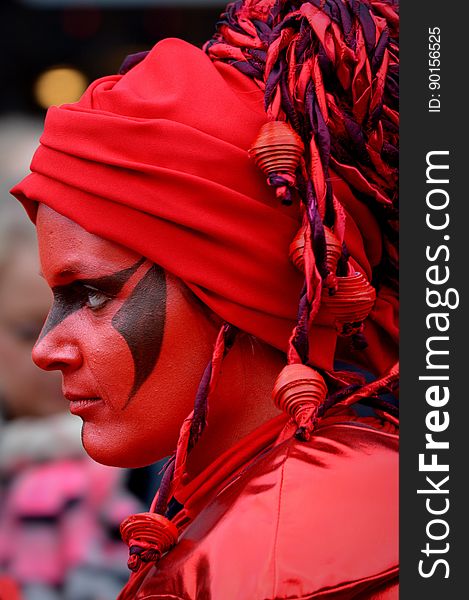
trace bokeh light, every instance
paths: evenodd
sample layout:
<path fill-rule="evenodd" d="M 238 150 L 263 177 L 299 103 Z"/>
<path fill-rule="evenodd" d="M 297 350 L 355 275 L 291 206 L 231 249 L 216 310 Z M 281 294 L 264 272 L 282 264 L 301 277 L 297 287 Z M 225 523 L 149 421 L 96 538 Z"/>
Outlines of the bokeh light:
<path fill-rule="evenodd" d="M 43 72 L 37 79 L 35 85 L 35 97 L 37 102 L 41 107 L 46 109 L 53 105 L 58 105 L 77 101 L 86 89 L 88 82 L 86 76 L 76 68 L 65 66 L 50 68 Z"/>

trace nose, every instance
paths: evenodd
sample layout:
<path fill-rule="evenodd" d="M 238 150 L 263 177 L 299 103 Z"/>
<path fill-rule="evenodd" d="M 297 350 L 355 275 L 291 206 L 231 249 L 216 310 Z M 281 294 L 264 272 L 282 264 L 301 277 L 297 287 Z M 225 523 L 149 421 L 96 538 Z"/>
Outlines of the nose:
<path fill-rule="evenodd" d="M 60 326 L 50 331 L 45 335 L 39 337 L 32 351 L 32 358 L 35 364 L 42 369 L 48 371 L 59 370 L 63 372 L 70 370 L 74 370 L 80 367 L 82 363 L 82 355 L 78 345 L 73 339 L 67 339 L 66 335 L 59 333 Z"/>

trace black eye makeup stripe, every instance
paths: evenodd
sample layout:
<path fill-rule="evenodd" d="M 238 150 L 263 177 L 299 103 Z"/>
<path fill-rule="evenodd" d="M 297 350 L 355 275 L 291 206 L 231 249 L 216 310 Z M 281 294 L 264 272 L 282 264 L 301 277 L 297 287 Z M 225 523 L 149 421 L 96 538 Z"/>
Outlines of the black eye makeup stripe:
<path fill-rule="evenodd" d="M 129 279 L 144 262 L 146 260 L 143 256 L 140 260 L 130 267 L 109 275 L 98 278 L 88 279 L 80 279 L 62 286 L 56 286 L 52 288 L 54 299 L 53 304 L 38 340 L 39 341 L 44 338 L 47 334 L 69 316 L 80 309 L 85 306 L 88 299 L 88 292 L 84 286 L 88 285 L 112 296 L 118 293 Z"/>
<path fill-rule="evenodd" d="M 154 368 L 161 350 L 165 323 L 166 305 L 166 282 L 164 270 L 155 263 L 136 285 L 131 295 L 115 315 L 112 320 L 112 325 L 126 341 L 133 358 L 135 370 L 134 382 L 125 407 L 129 403 L 152 372 Z"/>

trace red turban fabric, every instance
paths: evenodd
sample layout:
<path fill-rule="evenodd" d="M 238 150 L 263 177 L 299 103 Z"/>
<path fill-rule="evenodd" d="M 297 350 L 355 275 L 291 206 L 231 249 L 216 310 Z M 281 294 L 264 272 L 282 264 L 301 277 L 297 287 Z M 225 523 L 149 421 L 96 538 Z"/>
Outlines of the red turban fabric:
<path fill-rule="evenodd" d="M 12 190 L 34 221 L 38 202 L 45 204 L 95 234 L 135 250 L 182 279 L 200 299 L 225 320 L 284 351 L 295 322 L 303 277 L 289 262 L 289 245 L 299 227 L 299 208 L 282 206 L 247 153 L 266 118 L 263 108 L 263 93 L 253 82 L 229 65 L 213 63 L 202 51 L 180 40 L 170 38 L 157 44 L 145 59 L 125 74 L 105 77 L 93 83 L 78 103 L 49 109 L 41 144 L 32 161 L 32 173 Z M 349 188 L 339 180 L 336 193 L 348 212 L 346 239 L 356 266 L 370 277 L 372 268 L 381 257 L 381 234 L 370 212 L 351 196 Z M 374 366 L 379 372 L 395 361 L 396 317 L 393 304 L 379 298 L 366 331 L 373 341 Z M 331 328 L 315 326 L 311 333 L 311 361 L 319 367 L 332 368 L 337 333 Z M 390 336 L 380 343 L 381 333 L 371 325 L 373 317 Z"/>

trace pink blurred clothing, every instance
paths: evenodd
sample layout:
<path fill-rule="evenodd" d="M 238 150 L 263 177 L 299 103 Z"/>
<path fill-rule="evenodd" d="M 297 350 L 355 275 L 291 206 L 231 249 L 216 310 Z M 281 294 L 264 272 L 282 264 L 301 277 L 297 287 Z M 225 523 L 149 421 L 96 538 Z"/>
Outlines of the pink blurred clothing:
<path fill-rule="evenodd" d="M 138 502 L 123 488 L 124 471 L 100 465 L 91 460 L 77 444 L 80 439 L 79 432 L 70 427 L 70 415 L 38 420 L 26 420 L 23 424 L 28 434 L 20 446 L 8 433 L 8 423 L 2 426 L 0 481 L 2 500 L 0 507 L 0 574 L 6 574 L 19 583 L 26 599 L 57 597 L 73 600 L 113 600 L 128 575 L 126 564 L 127 549 L 120 540 L 118 529 L 121 520 L 131 513 L 139 510 Z M 63 440 L 70 429 L 70 442 L 68 446 Z M 35 448 L 35 455 L 28 454 L 27 445 Z M 56 444 L 58 430 L 62 431 L 61 442 Z M 10 424 L 17 429 L 20 421 Z M 41 588 L 41 596 L 33 591 Z"/>

